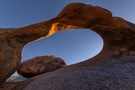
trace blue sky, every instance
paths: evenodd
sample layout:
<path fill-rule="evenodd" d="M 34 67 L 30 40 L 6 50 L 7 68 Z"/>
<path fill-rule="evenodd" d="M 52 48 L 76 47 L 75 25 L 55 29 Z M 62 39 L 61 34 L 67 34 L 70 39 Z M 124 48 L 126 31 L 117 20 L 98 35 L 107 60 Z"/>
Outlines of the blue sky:
<path fill-rule="evenodd" d="M 93 5 L 95 6 L 99 6 L 105 8 L 109 10 L 113 13 L 114 16 L 119 16 L 131 22 L 135 23 L 135 10 L 134 12 L 135 4 L 135 0 L 0 0 L 0 28 L 12 28 L 25 26 L 31 24 L 42 21 L 50 19 L 54 17 L 60 12 L 63 7 L 69 3 L 74 2 L 80 2 Z M 99 53 L 102 48 L 103 43 L 102 40 L 99 35 L 94 32 L 90 30 L 74 30 L 70 31 L 63 31 L 55 34 L 43 40 L 38 41 L 30 44 L 24 47 L 22 61 L 32 58 L 36 56 L 50 55 L 54 55 L 63 58 L 68 64 L 72 64 L 78 62 L 82 61 L 80 60 L 85 60 L 92 57 L 98 53 Z"/>

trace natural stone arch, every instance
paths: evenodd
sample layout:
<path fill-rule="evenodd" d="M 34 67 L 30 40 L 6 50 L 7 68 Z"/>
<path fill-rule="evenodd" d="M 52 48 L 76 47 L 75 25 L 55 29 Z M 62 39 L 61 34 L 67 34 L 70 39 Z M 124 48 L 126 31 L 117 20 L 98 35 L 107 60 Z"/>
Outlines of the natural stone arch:
<path fill-rule="evenodd" d="M 119 59 L 125 60 L 125 56 L 127 61 L 128 60 L 132 59 L 130 58 L 135 58 L 135 25 L 129 22 L 128 22 L 121 18 L 117 17 L 112 17 L 112 16 L 111 12 L 105 9 L 95 6 L 87 5 L 79 3 L 72 3 L 68 5 L 58 14 L 58 16 L 57 17 L 50 20 L 31 25 L 24 27 L 14 29 L 10 29 L 6 30 L 2 29 L 0 31 L 0 44 L 1 42 L 0 49 L 0 68 L 4 68 L 0 72 L 0 84 L 1 84 L 15 71 L 19 64 L 20 63 L 21 53 L 22 48 L 28 43 L 32 41 L 47 37 L 59 31 L 69 29 L 87 28 L 91 29 L 96 32 L 102 37 L 104 41 L 104 45 L 103 49 L 100 54 L 99 54 L 95 57 L 86 61 L 68 67 L 65 69 L 69 69 L 68 73 L 72 73 L 69 71 L 75 68 L 77 68 L 81 70 L 81 67 L 86 67 L 90 66 L 92 67 L 100 65 L 103 65 L 107 63 L 112 63 L 114 59 L 115 60 Z M 27 81 L 24 85 L 24 87 L 27 83 Z M 56 76 L 58 75 L 60 74 L 56 74 Z M 7 71 L 6 73 L 4 72 Z M 29 82 L 31 81 L 30 79 Z"/>

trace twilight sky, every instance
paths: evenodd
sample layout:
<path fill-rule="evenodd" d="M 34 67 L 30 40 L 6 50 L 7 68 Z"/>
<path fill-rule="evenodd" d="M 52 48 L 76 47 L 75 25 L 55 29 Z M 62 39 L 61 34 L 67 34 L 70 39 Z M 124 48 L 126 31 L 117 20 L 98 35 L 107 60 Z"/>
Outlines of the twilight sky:
<path fill-rule="evenodd" d="M 135 23 L 135 10 L 134 12 L 135 6 L 135 0 L 0 0 L 0 28 L 15 28 L 24 26 L 38 22 L 50 19 L 54 17 L 60 12 L 63 7 L 69 3 L 74 2 L 80 2 L 93 5 L 95 6 L 99 6 L 105 8 L 109 10 L 113 13 L 114 16 L 119 16 L 131 22 Z M 85 60 L 92 57 L 98 53 L 99 53 L 102 48 L 103 43 L 102 40 L 99 35 L 94 32 L 90 30 L 74 30 L 70 31 L 63 31 L 55 34 L 50 37 L 30 44 L 24 47 L 22 61 L 32 58 L 36 56 L 50 55 L 54 55 L 62 58 L 68 63 L 66 64 L 71 64 Z"/>

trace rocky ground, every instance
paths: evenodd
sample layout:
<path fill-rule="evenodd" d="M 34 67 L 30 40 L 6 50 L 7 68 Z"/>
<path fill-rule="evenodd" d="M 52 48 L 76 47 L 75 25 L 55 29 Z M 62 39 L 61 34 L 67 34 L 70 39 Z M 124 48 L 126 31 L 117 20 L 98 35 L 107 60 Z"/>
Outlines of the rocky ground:
<path fill-rule="evenodd" d="M 0 90 L 11 90 L 17 85 L 21 82 L 23 81 L 18 81 L 16 82 L 8 82 L 4 83 L 2 87 L 0 87 Z"/>
<path fill-rule="evenodd" d="M 0 90 L 10 90 L 17 85 L 27 79 L 25 78 L 20 75 L 15 75 L 10 77 L 6 80 L 6 81 L 2 86 L 1 88 L 0 86 Z"/>

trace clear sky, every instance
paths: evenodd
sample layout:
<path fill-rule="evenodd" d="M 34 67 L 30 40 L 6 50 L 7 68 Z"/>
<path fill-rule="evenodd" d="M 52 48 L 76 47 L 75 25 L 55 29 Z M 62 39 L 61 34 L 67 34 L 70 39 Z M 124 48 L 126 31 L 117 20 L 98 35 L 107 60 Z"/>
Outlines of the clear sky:
<path fill-rule="evenodd" d="M 93 5 L 99 6 L 105 8 L 109 10 L 113 13 L 114 16 L 119 16 L 131 22 L 135 23 L 135 10 L 134 12 L 135 6 L 135 0 L 0 0 L 0 28 L 13 28 L 25 26 L 31 24 L 42 21 L 50 19 L 54 17 L 60 12 L 63 7 L 69 3 L 74 2 L 80 2 Z M 99 35 L 94 32 L 90 30 L 73 30 L 71 31 L 63 31 L 55 34 L 43 40 L 38 41 L 30 44 L 24 47 L 22 61 L 32 58 L 36 56 L 50 55 L 54 55 L 63 58 L 67 64 L 71 64 L 85 60 L 92 57 L 98 53 L 99 53 L 102 48 L 103 43 L 102 40 Z"/>

